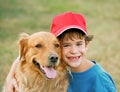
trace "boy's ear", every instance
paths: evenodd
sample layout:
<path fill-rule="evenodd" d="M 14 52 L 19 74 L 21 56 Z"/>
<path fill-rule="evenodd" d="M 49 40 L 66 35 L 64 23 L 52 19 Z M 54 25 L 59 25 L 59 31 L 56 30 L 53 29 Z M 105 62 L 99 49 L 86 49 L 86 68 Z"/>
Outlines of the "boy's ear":
<path fill-rule="evenodd" d="M 87 35 L 85 38 L 85 42 L 86 48 L 93 39 L 95 37 L 92 35 Z"/>
<path fill-rule="evenodd" d="M 89 46 L 90 41 L 86 41 L 85 43 L 86 51 L 88 48 L 88 44 Z"/>
<path fill-rule="evenodd" d="M 21 59 L 24 60 L 25 59 L 25 55 L 28 48 L 27 41 L 28 43 L 28 37 L 29 35 L 27 33 L 23 33 L 22 32 L 21 37 L 19 41 L 19 49 L 20 57 L 20 61 Z"/>
<path fill-rule="evenodd" d="M 90 41 L 86 41 L 85 44 L 87 47 L 89 45 Z"/>

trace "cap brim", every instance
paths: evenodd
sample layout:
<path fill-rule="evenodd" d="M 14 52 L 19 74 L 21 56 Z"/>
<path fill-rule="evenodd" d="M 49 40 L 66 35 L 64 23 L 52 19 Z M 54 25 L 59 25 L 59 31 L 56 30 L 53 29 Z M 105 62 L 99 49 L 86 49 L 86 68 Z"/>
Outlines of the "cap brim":
<path fill-rule="evenodd" d="M 84 33 L 85 33 L 86 36 L 87 34 L 85 30 L 84 31 L 81 27 L 74 25 L 70 25 L 72 26 L 67 26 L 62 28 L 57 31 L 56 36 L 57 38 L 59 36 L 64 32 L 69 29 L 74 28 L 79 29 Z"/>

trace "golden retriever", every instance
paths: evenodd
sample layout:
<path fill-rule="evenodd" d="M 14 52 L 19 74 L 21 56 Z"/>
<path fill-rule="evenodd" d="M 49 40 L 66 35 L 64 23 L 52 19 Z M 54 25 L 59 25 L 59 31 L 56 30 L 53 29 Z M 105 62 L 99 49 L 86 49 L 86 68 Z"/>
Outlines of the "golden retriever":
<path fill-rule="evenodd" d="M 46 32 L 38 32 L 31 35 L 24 34 L 19 41 L 20 49 L 20 59 L 19 63 L 15 72 L 15 76 L 18 82 L 19 88 L 19 92 L 67 92 L 68 86 L 68 74 L 66 69 L 66 65 L 62 62 L 61 61 L 61 54 L 59 41 L 57 39 L 52 33 Z"/>

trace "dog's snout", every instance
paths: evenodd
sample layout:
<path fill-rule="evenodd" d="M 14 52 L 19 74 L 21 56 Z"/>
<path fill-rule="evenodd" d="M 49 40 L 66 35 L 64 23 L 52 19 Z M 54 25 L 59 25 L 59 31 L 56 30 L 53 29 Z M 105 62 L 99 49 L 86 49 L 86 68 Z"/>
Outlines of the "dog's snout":
<path fill-rule="evenodd" d="M 58 56 L 54 54 L 50 55 L 49 58 L 50 62 L 55 63 L 57 62 L 58 58 Z"/>

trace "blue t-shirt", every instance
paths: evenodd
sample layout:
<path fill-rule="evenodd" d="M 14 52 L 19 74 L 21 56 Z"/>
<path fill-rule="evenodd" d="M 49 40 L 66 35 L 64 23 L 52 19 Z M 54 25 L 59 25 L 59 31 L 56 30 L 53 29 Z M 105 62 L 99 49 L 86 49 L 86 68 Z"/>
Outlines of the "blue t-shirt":
<path fill-rule="evenodd" d="M 105 71 L 100 65 L 96 64 L 93 66 L 88 70 L 84 72 L 71 72 L 70 81 L 69 87 L 68 88 L 68 92 L 117 92 L 115 84 L 110 75 L 107 73 Z"/>

